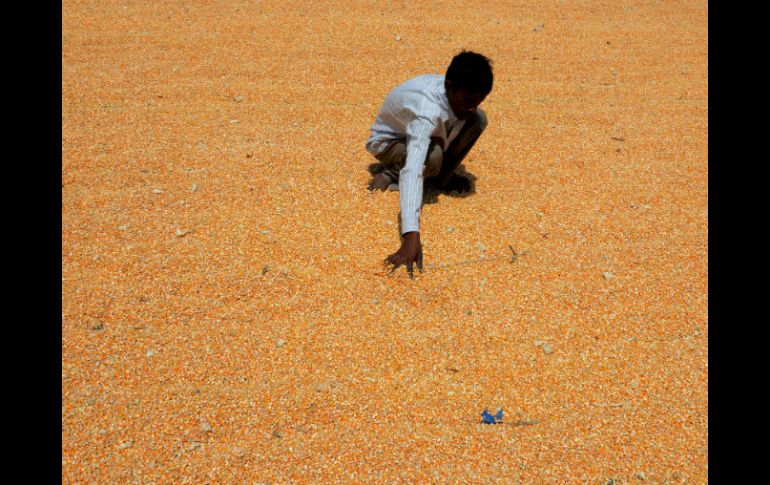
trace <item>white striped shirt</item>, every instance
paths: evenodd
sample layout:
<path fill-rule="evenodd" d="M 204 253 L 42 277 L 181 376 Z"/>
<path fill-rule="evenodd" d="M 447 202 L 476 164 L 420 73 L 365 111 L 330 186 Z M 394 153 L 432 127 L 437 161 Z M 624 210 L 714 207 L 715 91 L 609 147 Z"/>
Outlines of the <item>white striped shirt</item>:
<path fill-rule="evenodd" d="M 392 90 L 387 96 L 371 128 L 371 135 L 366 144 L 367 150 L 374 155 L 381 153 L 394 139 L 406 139 L 407 153 L 405 165 L 399 174 L 399 182 L 402 234 L 413 231 L 419 231 L 419 218 L 421 210 L 423 191 L 423 170 L 431 137 L 442 139 L 444 151 L 459 132 L 464 122 L 456 117 L 451 108 L 447 98 L 444 83 L 445 75 L 427 74 L 410 79 Z"/>

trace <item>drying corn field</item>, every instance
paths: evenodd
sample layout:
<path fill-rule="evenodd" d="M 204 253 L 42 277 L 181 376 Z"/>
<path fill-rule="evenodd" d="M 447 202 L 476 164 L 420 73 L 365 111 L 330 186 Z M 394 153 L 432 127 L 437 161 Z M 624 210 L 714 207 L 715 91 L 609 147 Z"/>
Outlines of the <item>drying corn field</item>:
<path fill-rule="evenodd" d="M 62 478 L 65 483 L 249 484 L 368 483 L 676 484 L 708 482 L 708 5 L 706 1 L 345 1 L 109 1 L 64 1 L 62 7 Z M 454 55 L 465 49 L 482 53 L 493 61 L 494 88 L 482 105 L 490 124 L 461 166 L 475 187 L 468 196 L 427 191 L 421 218 L 424 270 L 411 280 L 403 266 L 390 274 L 382 260 L 399 248 L 399 191 L 368 192 L 372 156 L 363 148 L 382 101 L 393 87 L 421 73 L 443 74 Z M 484 424 L 480 413 L 503 411 L 501 423 Z"/>

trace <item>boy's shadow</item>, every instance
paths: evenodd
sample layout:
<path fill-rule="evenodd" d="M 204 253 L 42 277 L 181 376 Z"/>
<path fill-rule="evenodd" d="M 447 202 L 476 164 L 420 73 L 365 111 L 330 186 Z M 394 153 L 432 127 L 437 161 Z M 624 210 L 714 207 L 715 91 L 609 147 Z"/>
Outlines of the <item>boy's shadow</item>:
<path fill-rule="evenodd" d="M 439 195 L 444 195 L 455 198 L 468 198 L 476 193 L 475 189 L 477 177 L 466 170 L 465 166 L 461 163 L 455 171 L 455 176 L 463 177 L 470 181 L 470 190 L 461 194 L 455 191 L 449 191 L 441 189 L 433 185 L 431 178 L 425 179 L 423 194 L 423 205 L 428 204 L 434 204 L 438 202 Z M 369 173 L 373 176 L 383 171 L 386 166 L 380 162 L 373 162 L 368 167 Z"/>

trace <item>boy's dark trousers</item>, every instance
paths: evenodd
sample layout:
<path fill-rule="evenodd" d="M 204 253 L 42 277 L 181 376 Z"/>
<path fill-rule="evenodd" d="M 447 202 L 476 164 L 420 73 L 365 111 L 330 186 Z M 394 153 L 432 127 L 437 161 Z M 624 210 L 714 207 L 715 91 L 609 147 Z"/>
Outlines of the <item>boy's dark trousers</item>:
<path fill-rule="evenodd" d="M 431 138 L 423 172 L 424 179 L 434 177 L 433 182 L 439 187 L 443 187 L 450 178 L 487 126 L 487 116 L 482 110 L 477 109 L 475 115 L 467 120 L 458 134 L 445 150 L 442 149 L 441 140 L 436 138 Z M 382 172 L 390 178 L 392 183 L 398 184 L 399 173 L 404 167 L 406 160 L 407 152 L 405 139 L 399 139 L 390 143 L 385 150 L 375 157 L 386 166 Z"/>

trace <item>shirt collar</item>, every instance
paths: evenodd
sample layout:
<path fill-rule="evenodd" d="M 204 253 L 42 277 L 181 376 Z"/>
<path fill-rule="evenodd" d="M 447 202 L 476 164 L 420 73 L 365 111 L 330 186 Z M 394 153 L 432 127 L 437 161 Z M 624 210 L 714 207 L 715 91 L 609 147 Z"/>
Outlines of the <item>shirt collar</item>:
<path fill-rule="evenodd" d="M 442 113 L 443 121 L 454 120 L 458 119 L 452 109 L 447 96 L 445 86 L 445 76 L 441 76 L 440 80 L 439 91 L 439 98 L 441 102 L 446 114 Z"/>

